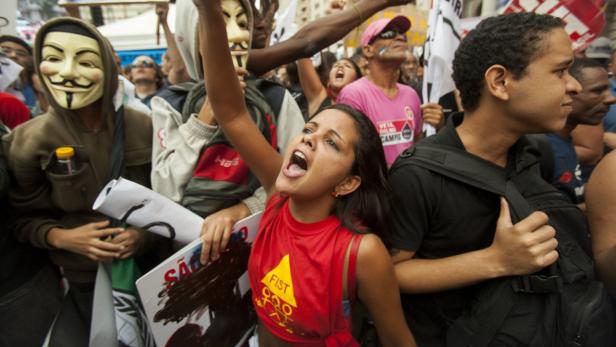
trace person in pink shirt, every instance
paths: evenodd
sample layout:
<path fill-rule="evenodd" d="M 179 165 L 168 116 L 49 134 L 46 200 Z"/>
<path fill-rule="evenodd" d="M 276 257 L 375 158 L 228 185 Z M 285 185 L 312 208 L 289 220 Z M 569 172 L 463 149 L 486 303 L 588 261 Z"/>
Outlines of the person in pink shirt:
<path fill-rule="evenodd" d="M 337 102 L 349 105 L 361 111 L 371 119 L 381 137 L 388 166 L 390 166 L 401 152 L 412 145 L 422 137 L 422 127 L 425 122 L 437 128 L 442 127 L 444 120 L 441 105 L 430 103 L 422 106 L 419 96 L 411 87 L 397 83 L 401 64 L 405 61 L 408 48 L 406 34 L 412 24 L 406 16 L 398 16 L 391 19 L 380 19 L 368 26 L 362 35 L 361 42 L 364 57 L 368 60 L 368 75 L 344 87 L 338 97 Z"/>

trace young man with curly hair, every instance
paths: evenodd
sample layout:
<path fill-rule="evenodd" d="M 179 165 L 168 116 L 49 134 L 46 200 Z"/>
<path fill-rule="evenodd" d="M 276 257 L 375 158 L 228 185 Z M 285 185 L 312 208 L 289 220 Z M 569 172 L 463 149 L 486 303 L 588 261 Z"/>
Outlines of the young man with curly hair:
<path fill-rule="evenodd" d="M 555 262 L 559 255 L 556 250 L 555 230 L 548 223 L 548 215 L 536 211 L 517 223 L 512 223 L 507 202 L 497 195 L 445 177 L 414 165 L 399 166 L 397 161 L 392 167 L 390 182 L 397 200 L 390 243 L 393 249 L 396 270 L 410 326 L 420 346 L 445 346 L 450 325 L 471 307 L 480 291 L 489 280 L 510 276 L 531 274 Z M 426 140 L 467 152 L 501 168 L 507 177 L 519 175 L 518 157 L 525 134 L 559 131 L 563 127 L 572 108 L 572 95 L 581 91 L 580 84 L 567 72 L 574 58 L 570 40 L 560 19 L 550 16 L 525 13 L 494 17 L 485 20 L 463 40 L 456 53 L 453 65 L 453 77 L 460 92 L 465 113 L 453 115 L 445 128 L 435 137 Z M 518 305 L 519 315 L 507 318 L 517 320 L 512 331 L 500 331 L 491 342 L 497 345 L 529 346 L 541 322 L 523 315 L 526 306 Z"/>

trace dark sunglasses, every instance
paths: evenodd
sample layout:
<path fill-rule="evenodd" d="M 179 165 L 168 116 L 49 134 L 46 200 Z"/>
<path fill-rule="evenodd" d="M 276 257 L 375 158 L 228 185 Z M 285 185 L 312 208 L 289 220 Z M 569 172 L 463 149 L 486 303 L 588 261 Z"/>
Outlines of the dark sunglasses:
<path fill-rule="evenodd" d="M 378 39 L 382 39 L 387 40 L 392 39 L 398 36 L 398 35 L 402 35 L 404 41 L 406 42 L 407 38 L 405 33 L 403 33 L 396 29 L 390 29 L 383 31 L 377 35 L 372 38 L 369 43 L 370 44 L 371 44 Z"/>
<path fill-rule="evenodd" d="M 131 68 L 136 68 L 140 67 L 147 68 L 154 68 L 155 66 L 156 65 L 152 62 L 146 61 L 147 60 L 143 60 L 141 61 L 130 65 Z"/>

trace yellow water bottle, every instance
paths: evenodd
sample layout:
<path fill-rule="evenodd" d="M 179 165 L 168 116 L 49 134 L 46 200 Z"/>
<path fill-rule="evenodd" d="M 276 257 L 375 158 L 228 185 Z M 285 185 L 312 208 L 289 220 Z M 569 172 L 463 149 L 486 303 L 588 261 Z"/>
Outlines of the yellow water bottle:
<path fill-rule="evenodd" d="M 75 160 L 75 151 L 73 147 L 65 146 L 67 147 L 61 147 L 57 148 L 55 152 L 57 159 L 57 173 L 70 175 L 74 173 L 76 169 Z"/>

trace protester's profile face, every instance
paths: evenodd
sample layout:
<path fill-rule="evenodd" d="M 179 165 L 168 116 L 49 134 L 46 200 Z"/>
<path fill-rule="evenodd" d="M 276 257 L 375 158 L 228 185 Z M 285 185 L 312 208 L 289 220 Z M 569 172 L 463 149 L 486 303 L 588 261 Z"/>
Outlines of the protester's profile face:
<path fill-rule="evenodd" d="M 582 87 L 582 91 L 573 96 L 573 111 L 569 117 L 568 122 L 575 125 L 579 124 L 594 125 L 600 124 L 609 110 L 610 105 L 616 103 L 616 97 L 612 95 L 609 89 L 608 75 L 606 70 L 602 68 L 594 67 L 582 69 L 578 79 Z"/>
<path fill-rule="evenodd" d="M 500 83 L 506 88 L 508 98 L 503 106 L 510 119 L 515 121 L 519 131 L 525 133 L 555 132 L 563 128 L 572 109 L 573 95 L 581 90 L 580 84 L 568 73 L 574 57 L 570 39 L 564 29 L 558 28 L 545 33 L 541 41 L 537 43 L 538 56 L 532 59 L 520 77 L 514 78 L 510 72 L 506 80 Z"/>
<path fill-rule="evenodd" d="M 26 68 L 31 58 L 30 54 L 26 48 L 14 42 L 8 41 L 0 43 L 0 48 L 4 54 L 5 54 L 12 60 L 16 63 L 25 68 Z"/>
<path fill-rule="evenodd" d="M 62 32 L 50 32 L 44 37 L 42 52 L 42 61 L 39 66 L 44 82 L 54 99 L 61 107 L 73 110 L 82 108 L 89 105 L 102 97 L 103 93 L 104 70 L 100 47 L 97 41 L 89 37 L 77 34 Z"/>
<path fill-rule="evenodd" d="M 236 0 L 222 0 L 221 5 L 225 19 L 226 25 L 226 30 L 228 38 L 229 48 L 231 52 L 233 63 L 235 67 L 241 67 L 245 68 L 247 64 L 249 44 L 250 42 L 250 31 L 247 12 L 243 7 L 240 1 Z"/>
<path fill-rule="evenodd" d="M 351 62 L 345 59 L 341 59 L 334 63 L 330 71 L 329 78 L 329 85 L 334 91 L 339 91 L 345 86 L 356 80 L 358 77 L 354 67 Z"/>
<path fill-rule="evenodd" d="M 332 193 L 337 185 L 349 177 L 355 158 L 354 150 L 358 135 L 356 126 L 352 118 L 344 112 L 334 109 L 328 109 L 319 113 L 306 123 L 301 134 L 291 141 L 286 150 L 281 171 L 276 181 L 276 189 L 282 193 L 291 195 L 294 199 L 316 199 Z"/>
<path fill-rule="evenodd" d="M 152 82 L 156 81 L 156 64 L 152 58 L 148 56 L 139 56 L 135 58 L 131 64 L 131 79 L 134 83 L 145 82 Z"/>

